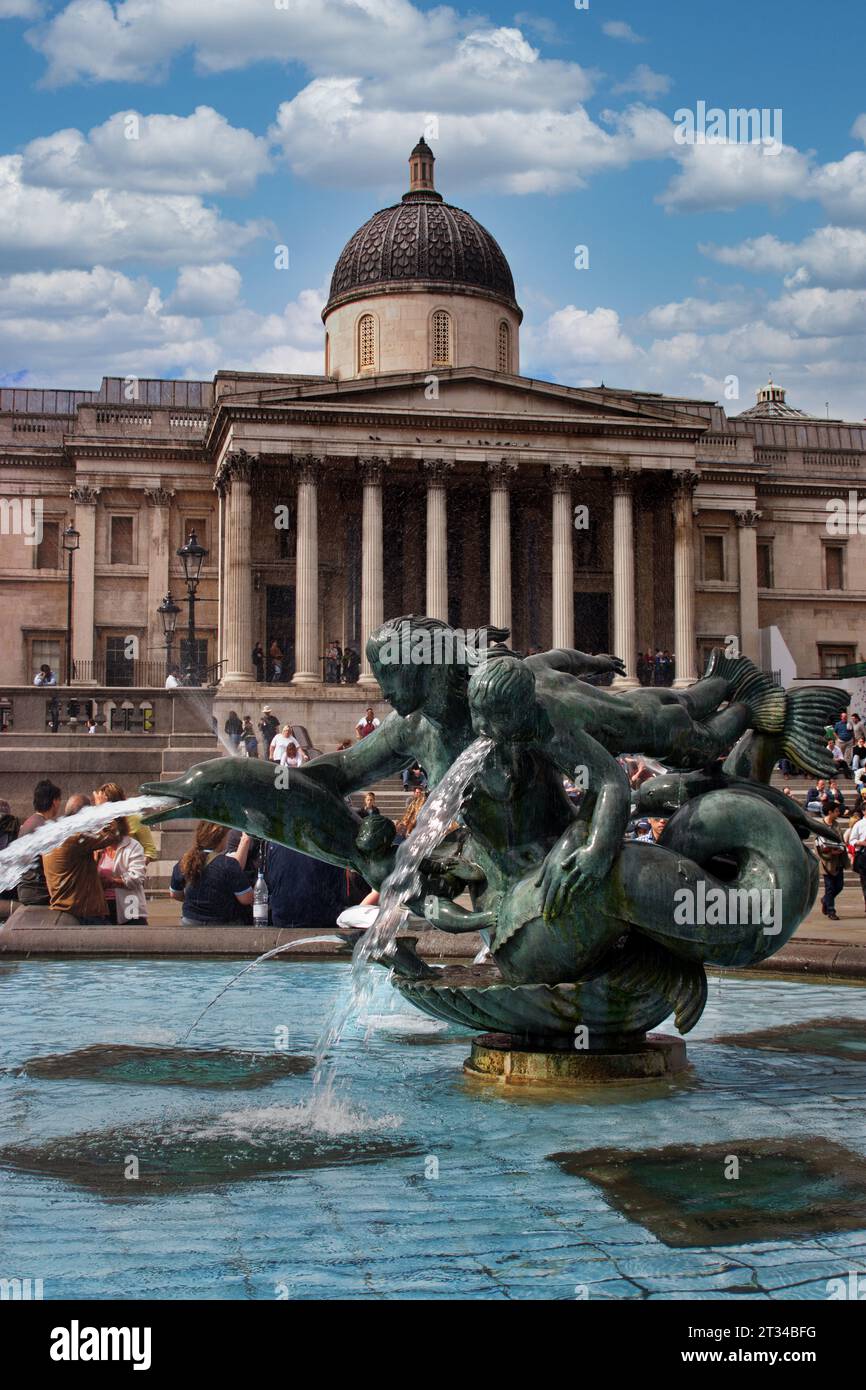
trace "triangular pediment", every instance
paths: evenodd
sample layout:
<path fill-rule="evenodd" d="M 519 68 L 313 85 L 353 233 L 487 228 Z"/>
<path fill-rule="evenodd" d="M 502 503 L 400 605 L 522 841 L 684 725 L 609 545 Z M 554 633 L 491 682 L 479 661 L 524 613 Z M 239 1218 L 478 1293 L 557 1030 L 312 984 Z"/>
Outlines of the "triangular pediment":
<path fill-rule="evenodd" d="M 631 427 L 642 424 L 651 430 L 661 428 L 704 430 L 709 423 L 706 417 L 689 409 L 689 403 L 663 397 L 608 388 L 575 388 L 526 377 L 510 376 L 478 368 L 458 368 L 426 373 L 395 373 L 337 382 L 324 379 L 288 386 L 282 381 L 269 390 L 264 384 L 257 393 L 258 404 L 268 407 L 334 407 L 388 413 L 412 411 L 420 424 L 425 411 L 438 418 L 445 412 L 503 421 L 523 418 L 569 420 L 586 424 L 593 420 L 611 427 L 618 422 Z M 223 403 L 230 404 L 233 398 L 226 396 Z"/>

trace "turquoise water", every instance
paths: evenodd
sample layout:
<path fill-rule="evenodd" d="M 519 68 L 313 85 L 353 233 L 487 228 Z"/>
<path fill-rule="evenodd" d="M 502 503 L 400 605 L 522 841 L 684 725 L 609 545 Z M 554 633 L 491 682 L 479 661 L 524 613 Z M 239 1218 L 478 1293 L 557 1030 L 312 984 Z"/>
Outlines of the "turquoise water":
<path fill-rule="evenodd" d="M 340 1043 L 334 1092 L 313 1102 L 309 1063 L 322 1023 L 350 983 L 349 964 L 274 961 L 251 972 L 214 1007 L 187 1043 L 192 1055 L 152 1053 L 171 1046 L 239 966 L 235 961 L 32 961 L 0 965 L 0 1278 L 42 1278 L 45 1298 L 614 1298 L 825 1298 L 827 1281 L 866 1268 L 866 1229 L 823 1229 L 820 1210 L 806 1211 L 811 1234 L 737 1244 L 672 1246 L 641 1222 L 640 1188 L 625 1213 L 611 1192 L 548 1156 L 585 1151 L 650 1151 L 673 1145 L 731 1145 L 769 1138 L 808 1154 L 810 1141 L 824 1140 L 850 1153 L 845 1191 L 866 1167 L 866 1071 L 854 1043 L 838 1057 L 716 1044 L 712 1037 L 828 1019 L 866 1023 L 866 990 L 772 980 L 712 979 L 707 1012 L 688 1042 L 691 1071 L 671 1082 L 573 1094 L 501 1088 L 463 1076 L 469 1040 L 457 1030 L 409 1011 L 382 974 L 368 1016 L 349 1026 Z M 809 1192 L 792 1194 L 786 1168 L 773 1160 L 764 1186 L 749 1178 L 757 1210 L 810 1205 Z M 649 1171 L 655 1195 L 676 1200 L 677 1186 Z M 58 1058 L 26 1074 L 25 1060 Z M 655 1211 L 651 1225 L 664 1235 L 664 1218 Z M 274 1053 L 299 1062 L 273 1066 Z"/>

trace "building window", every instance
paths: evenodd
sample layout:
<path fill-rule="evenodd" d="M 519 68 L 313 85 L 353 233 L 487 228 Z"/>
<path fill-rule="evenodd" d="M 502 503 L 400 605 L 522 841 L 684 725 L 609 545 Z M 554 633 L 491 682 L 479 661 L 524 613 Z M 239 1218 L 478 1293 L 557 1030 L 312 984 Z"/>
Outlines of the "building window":
<path fill-rule="evenodd" d="M 60 526 L 58 522 L 42 521 L 42 538 L 35 551 L 34 565 L 36 569 L 56 569 L 60 567 Z"/>
<path fill-rule="evenodd" d="M 759 588 L 770 589 L 774 587 L 772 542 L 757 542 L 757 582 Z"/>
<path fill-rule="evenodd" d="M 198 542 L 204 549 L 208 549 L 207 536 L 208 524 L 206 518 L 198 517 L 187 517 L 184 521 L 184 530 L 181 544 L 185 544 L 193 531 L 195 531 Z"/>
<path fill-rule="evenodd" d="M 595 570 L 600 569 L 599 530 L 595 516 L 591 514 L 587 527 L 575 530 L 574 535 L 574 565 L 576 570 Z"/>
<path fill-rule="evenodd" d="M 700 674 L 705 671 L 713 650 L 719 648 L 724 649 L 726 644 L 726 637 L 721 635 L 714 637 L 709 637 L 705 636 L 698 639 L 698 669 Z"/>
<path fill-rule="evenodd" d="M 829 590 L 840 590 L 844 588 L 844 546 L 826 545 L 824 549 L 825 565 L 825 587 Z"/>
<path fill-rule="evenodd" d="M 438 310 L 433 313 L 431 323 L 432 351 L 432 365 L 446 366 L 451 364 L 452 349 L 451 344 L 451 316 L 446 310 Z"/>
<path fill-rule="evenodd" d="M 703 578 L 705 582 L 713 582 L 724 581 L 725 577 L 724 548 L 724 537 L 720 535 L 703 535 Z"/>
<path fill-rule="evenodd" d="M 837 679 L 840 669 L 855 662 L 855 646 L 819 646 L 820 675 L 822 679 L 832 680 Z"/>
<path fill-rule="evenodd" d="M 111 686 L 130 686 L 134 684 L 134 661 L 132 655 L 134 649 L 127 636 L 107 636 L 106 641 L 106 685 Z"/>
<path fill-rule="evenodd" d="M 180 643 L 180 663 L 182 671 L 186 671 L 190 667 L 203 672 L 207 669 L 208 659 L 208 638 L 197 638 L 192 645 L 188 638 L 183 638 Z"/>
<path fill-rule="evenodd" d="M 358 354 L 359 370 L 375 368 L 376 364 L 376 342 L 375 321 L 373 315 L 366 314 L 361 317 L 358 326 Z"/>
<path fill-rule="evenodd" d="M 330 376 L 330 338 L 329 333 L 326 333 L 325 340 L 325 375 L 326 377 Z"/>
<path fill-rule="evenodd" d="M 57 639 L 47 639 L 33 638 L 31 645 L 31 664 L 33 673 L 31 679 L 35 677 L 43 664 L 48 664 L 60 681 L 60 676 L 62 653 L 62 642 Z"/>
<path fill-rule="evenodd" d="M 134 564 L 133 549 L 133 516 L 111 516 L 110 521 L 110 564 L 115 565 L 130 565 Z"/>
<path fill-rule="evenodd" d="M 498 365 L 498 370 L 503 373 L 510 373 L 510 330 L 507 321 L 501 321 L 498 330 L 498 351 L 497 355 Z"/>

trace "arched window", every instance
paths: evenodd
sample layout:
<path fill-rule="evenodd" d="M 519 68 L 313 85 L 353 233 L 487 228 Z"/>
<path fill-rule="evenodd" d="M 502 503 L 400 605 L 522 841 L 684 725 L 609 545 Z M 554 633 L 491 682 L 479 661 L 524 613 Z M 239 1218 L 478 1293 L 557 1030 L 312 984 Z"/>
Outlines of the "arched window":
<path fill-rule="evenodd" d="M 431 321 L 431 357 L 432 365 L 450 365 L 452 358 L 452 342 L 451 319 L 450 314 L 444 310 L 438 310 L 433 313 Z"/>
<path fill-rule="evenodd" d="M 498 334 L 498 349 L 497 358 L 499 371 L 505 373 L 510 372 L 510 331 L 508 323 L 504 320 L 499 323 Z"/>
<path fill-rule="evenodd" d="M 376 367 L 376 338 L 375 321 L 373 315 L 365 314 L 360 319 L 358 325 L 358 358 L 359 370 Z"/>

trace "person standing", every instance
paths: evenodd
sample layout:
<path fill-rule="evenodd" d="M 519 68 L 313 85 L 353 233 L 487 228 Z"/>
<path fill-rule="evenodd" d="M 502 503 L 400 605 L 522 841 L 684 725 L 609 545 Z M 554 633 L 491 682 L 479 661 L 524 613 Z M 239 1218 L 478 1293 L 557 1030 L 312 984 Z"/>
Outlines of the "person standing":
<path fill-rule="evenodd" d="M 5 848 L 16 839 L 19 833 L 19 819 L 13 814 L 8 801 L 0 798 L 0 850 Z"/>
<path fill-rule="evenodd" d="M 274 737 L 279 732 L 279 722 L 269 706 L 264 706 L 262 710 L 262 715 L 258 724 L 262 739 L 262 744 L 264 749 L 269 749 Z"/>
<path fill-rule="evenodd" d="M 844 887 L 844 867 L 847 854 L 845 846 L 832 839 L 819 836 L 816 842 L 816 850 L 823 870 L 824 892 L 821 902 L 822 913 L 834 922 L 839 920 L 835 907 L 836 900 Z M 833 803 L 828 804 L 821 821 L 830 829 L 834 829 L 839 816 L 838 806 Z"/>
<path fill-rule="evenodd" d="M 846 763 L 850 765 L 852 757 L 854 741 L 854 728 L 849 720 L 847 711 L 842 711 L 834 727 L 834 732 Z"/>
<path fill-rule="evenodd" d="M 235 753 L 238 752 L 243 732 L 243 724 L 236 711 L 231 709 L 224 725 L 224 730 Z"/>
<path fill-rule="evenodd" d="M 36 783 L 33 795 L 34 813 L 24 821 L 19 830 L 19 839 L 49 822 L 57 819 L 60 813 L 61 789 L 47 778 Z M 49 894 L 44 872 L 43 859 L 41 855 L 24 873 L 17 886 L 18 902 L 25 906 L 48 906 Z"/>
<path fill-rule="evenodd" d="M 859 878 L 864 899 L 864 910 L 866 910 L 866 817 L 861 812 L 850 828 L 845 837 L 850 850 L 852 866 Z"/>
<path fill-rule="evenodd" d="M 289 756 L 294 757 L 298 745 L 293 735 L 292 727 L 288 724 L 284 724 L 281 732 L 275 734 L 269 747 L 267 755 L 270 761 L 276 762 L 282 765 L 287 765 Z M 298 765 L 293 762 L 291 765 Z"/>
<path fill-rule="evenodd" d="M 275 637 L 271 642 L 269 650 L 269 654 L 271 662 L 271 680 L 277 683 L 281 682 L 283 678 L 283 666 L 284 654 L 279 642 Z"/>
<path fill-rule="evenodd" d="M 251 661 L 256 673 L 256 680 L 258 684 L 264 682 L 265 664 L 265 655 L 263 647 L 259 640 L 254 647 L 251 656 Z"/>
<path fill-rule="evenodd" d="M 243 716 L 242 737 L 242 742 L 247 758 L 258 758 L 259 754 L 258 739 L 249 715 Z"/>

